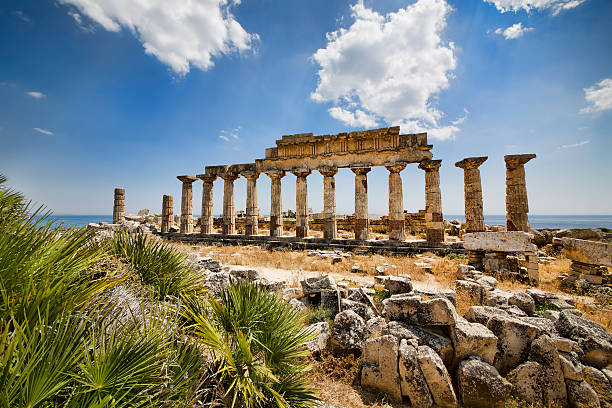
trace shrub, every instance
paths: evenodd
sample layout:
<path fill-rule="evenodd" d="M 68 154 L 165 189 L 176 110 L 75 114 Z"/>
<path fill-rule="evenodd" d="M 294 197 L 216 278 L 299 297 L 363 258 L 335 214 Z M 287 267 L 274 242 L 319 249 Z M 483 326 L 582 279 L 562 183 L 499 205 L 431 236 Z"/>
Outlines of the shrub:
<path fill-rule="evenodd" d="M 135 267 L 141 279 L 144 283 L 152 286 L 156 292 L 159 299 L 165 299 L 167 295 L 179 297 L 186 294 L 200 294 L 204 293 L 203 282 L 203 277 L 185 265 L 186 256 L 168 244 L 154 240 L 142 234 L 135 234 L 124 231 L 115 234 L 111 242 L 111 252 Z"/>
<path fill-rule="evenodd" d="M 319 322 L 327 322 L 331 324 L 333 320 L 331 316 L 331 312 L 327 309 L 323 307 L 320 303 L 317 307 L 311 307 L 307 309 L 305 321 L 306 324 L 311 324 Z"/>
<path fill-rule="evenodd" d="M 313 337 L 303 325 L 303 314 L 262 287 L 248 283 L 233 283 L 222 292 L 218 301 L 210 297 L 204 305 L 197 305 L 197 301 L 186 302 L 184 313 L 192 323 L 193 334 L 210 350 L 217 365 L 217 375 L 218 393 L 225 406 L 242 407 L 313 407 L 316 401 L 314 390 L 311 385 L 310 367 L 304 357 L 310 355 L 304 344 Z"/>

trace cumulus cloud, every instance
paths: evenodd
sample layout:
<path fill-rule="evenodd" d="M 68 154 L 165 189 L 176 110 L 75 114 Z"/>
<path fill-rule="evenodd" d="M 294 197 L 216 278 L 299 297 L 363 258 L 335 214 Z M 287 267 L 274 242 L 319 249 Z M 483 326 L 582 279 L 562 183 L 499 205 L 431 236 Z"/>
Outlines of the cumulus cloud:
<path fill-rule="evenodd" d="M 243 52 L 251 49 L 258 36 L 246 32 L 230 11 L 231 6 L 240 4 L 240 0 L 173 0 L 170 5 L 167 0 L 57 0 L 63 4 L 73 5 L 81 13 L 69 12 L 77 24 L 82 25 L 81 14 L 86 15 L 107 30 L 117 32 L 123 27 L 128 28 L 141 42 L 147 54 L 152 54 L 178 74 L 183 75 L 187 74 L 192 66 L 202 70 L 210 69 L 214 64 L 213 59 L 234 52 Z"/>
<path fill-rule="evenodd" d="M 550 10 L 554 16 L 562 11 L 572 9 L 587 1 L 585 0 L 484 0 L 485 2 L 494 4 L 499 11 L 503 13 L 511 11 L 516 12 L 522 10 L 529 12 L 533 10 Z"/>
<path fill-rule="evenodd" d="M 496 34 L 503 35 L 505 39 L 509 40 L 512 39 L 516 39 L 522 37 L 526 32 L 533 31 L 535 28 L 527 27 L 523 27 L 521 21 L 511 26 L 506 28 L 507 29 L 497 28 L 495 31 Z"/>
<path fill-rule="evenodd" d="M 581 113 L 594 113 L 612 109 L 612 78 L 607 78 L 590 87 L 584 89 L 585 95 L 585 100 L 590 105 L 580 110 Z"/>
<path fill-rule="evenodd" d="M 45 135 L 49 136 L 53 135 L 53 132 L 48 130 L 36 127 L 35 126 L 34 130 Z"/>
<path fill-rule="evenodd" d="M 36 99 L 42 99 L 46 97 L 46 96 L 44 93 L 36 91 L 30 91 L 26 94 Z"/>
<path fill-rule="evenodd" d="M 404 131 L 417 131 L 440 128 L 440 120 L 444 115 L 436 106 L 436 95 L 448 86 L 457 62 L 452 44 L 442 41 L 441 34 L 446 25 L 446 16 L 452 10 L 445 0 L 419 0 L 408 7 L 383 15 L 367 7 L 360 1 L 351 7 L 351 14 L 354 21 L 352 25 L 327 34 L 327 46 L 318 50 L 311 58 L 319 65 L 317 89 L 311 94 L 311 99 L 320 103 L 332 103 L 329 113 L 333 117 L 352 127 L 370 127 L 382 122 L 402 126 Z M 443 137 L 448 138 L 448 129 Z"/>
<path fill-rule="evenodd" d="M 558 148 L 562 149 L 575 148 L 583 146 L 591 142 L 587 140 L 586 140 L 573 144 L 562 145 Z"/>

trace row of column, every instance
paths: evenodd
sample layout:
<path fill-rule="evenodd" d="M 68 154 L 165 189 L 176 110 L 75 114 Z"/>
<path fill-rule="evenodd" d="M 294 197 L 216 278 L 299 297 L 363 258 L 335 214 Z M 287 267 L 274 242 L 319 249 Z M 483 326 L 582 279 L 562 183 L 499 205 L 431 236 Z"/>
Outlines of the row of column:
<path fill-rule="evenodd" d="M 256 235 L 258 231 L 257 182 L 260 173 L 251 170 L 240 172 L 229 171 L 219 175 L 224 181 L 223 214 L 222 234 L 232 235 L 236 233 L 235 224 L 234 181 L 240 176 L 247 178 L 246 235 Z M 444 230 L 439 182 L 439 174 L 440 160 L 430 160 L 419 163 L 419 168 L 425 170 L 427 240 L 440 242 L 444 241 Z M 403 204 L 402 182 L 400 172 L 405 169 L 407 162 L 398 162 L 385 164 L 389 172 L 389 237 L 393 240 L 405 240 L 405 220 Z M 349 166 L 355 175 L 355 213 L 354 230 L 356 239 L 365 240 L 369 238 L 368 192 L 367 175 L 372 167 L 366 163 Z M 338 171 L 337 167 L 330 166 L 317 169 L 324 176 L 324 238 L 335 239 L 337 235 L 335 177 Z M 296 236 L 302 238 L 309 235 L 308 223 L 307 177 L 313 170 L 302 168 L 290 170 L 296 177 Z M 281 179 L 287 174 L 282 170 L 269 170 L 265 172 L 271 180 L 270 236 L 281 236 L 283 231 Z M 218 176 L 203 174 L 197 176 L 203 183 L 201 233 L 208 234 L 213 233 L 213 183 Z M 177 176 L 183 184 L 183 193 L 181 207 L 181 233 L 193 233 L 192 184 L 196 177 L 186 176 Z"/>

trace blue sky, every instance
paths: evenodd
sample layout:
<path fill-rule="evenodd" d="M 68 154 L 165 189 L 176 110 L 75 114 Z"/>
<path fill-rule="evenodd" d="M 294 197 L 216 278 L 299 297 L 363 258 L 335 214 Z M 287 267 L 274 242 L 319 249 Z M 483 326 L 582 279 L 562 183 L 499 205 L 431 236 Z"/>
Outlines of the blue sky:
<path fill-rule="evenodd" d="M 389 0 L 373 1 L 175 0 L 2 0 L 0 6 L 0 172 L 6 173 L 12 186 L 59 214 L 111 214 L 113 187 L 126 187 L 128 213 L 145 207 L 159 212 L 163 193 L 175 195 L 175 212 L 180 210 L 180 184 L 175 175 L 202 173 L 205 165 L 252 162 L 284 134 L 311 132 L 323 134 L 400 124 L 404 133 L 428 130 L 435 158 L 442 159 L 441 178 L 443 209 L 446 214 L 463 214 L 463 174 L 453 163 L 465 157 L 487 155 L 490 159 L 481 167 L 485 214 L 504 214 L 505 176 L 503 154 L 535 153 L 539 156 L 526 165 L 530 211 L 535 214 L 612 214 L 612 3 L 608 0 Z M 405 208 L 412 212 L 424 207 L 424 176 L 415 163 L 402 172 Z M 387 170 L 376 167 L 370 174 L 370 213 L 387 213 Z M 353 213 L 353 173 L 343 168 L 337 176 L 337 211 Z M 309 177 L 309 205 L 316 211 L 322 210 L 322 177 L 316 172 Z M 295 208 L 295 176 L 283 178 L 283 209 Z M 263 174 L 258 181 L 260 212 L 269 212 L 269 179 Z M 236 206 L 244 209 L 246 184 L 243 178 L 236 181 Z M 222 181 L 217 181 L 214 190 L 214 212 L 221 213 Z M 200 214 L 201 181 L 194 188 L 195 214 Z"/>

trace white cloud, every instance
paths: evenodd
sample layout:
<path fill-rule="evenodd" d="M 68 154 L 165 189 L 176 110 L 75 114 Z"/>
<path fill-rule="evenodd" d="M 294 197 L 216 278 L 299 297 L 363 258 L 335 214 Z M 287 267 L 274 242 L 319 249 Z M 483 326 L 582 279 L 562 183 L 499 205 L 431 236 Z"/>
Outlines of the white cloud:
<path fill-rule="evenodd" d="M 123 27 L 128 28 L 142 43 L 146 53 L 154 55 L 163 63 L 180 75 L 186 75 L 192 66 L 205 71 L 214 65 L 213 59 L 236 51 L 241 52 L 251 49 L 254 43 L 259 37 L 255 34 L 248 34 L 230 12 L 230 6 L 240 4 L 240 0 L 174 0 L 170 3 L 166 0 L 59 0 L 60 3 L 73 5 L 83 14 L 95 21 L 107 30 L 117 32 Z M 80 14 L 76 18 L 73 10 L 71 15 L 79 24 Z"/>
<path fill-rule="evenodd" d="M 240 138 L 238 134 L 239 132 L 242 128 L 242 126 L 237 126 L 236 128 L 228 130 L 221 130 L 220 133 L 219 138 L 227 142 L 235 141 L 236 140 L 240 140 Z"/>
<path fill-rule="evenodd" d="M 27 23 L 31 23 L 32 22 L 31 18 L 24 13 L 20 10 L 17 10 L 13 12 L 14 14 L 15 15 L 23 21 Z"/>
<path fill-rule="evenodd" d="M 534 28 L 528 27 L 523 27 L 521 21 L 511 26 L 506 28 L 507 29 L 497 28 L 495 31 L 496 34 L 503 35 L 507 40 L 520 38 L 527 32 L 535 30 Z"/>
<path fill-rule="evenodd" d="M 405 126 L 411 130 L 435 129 L 440 127 L 439 120 L 445 115 L 436 108 L 436 95 L 449 86 L 449 81 L 456 66 L 456 60 L 452 43 L 445 43 L 441 38 L 441 33 L 446 25 L 446 17 L 452 8 L 443 0 L 419 0 L 414 4 L 384 15 L 364 6 L 362 0 L 351 7 L 354 23 L 350 26 L 327 34 L 327 46 L 316 51 L 312 58 L 321 66 L 318 72 L 319 80 L 316 90 L 311 94 L 311 99 L 319 103 L 330 102 L 334 105 L 329 111 L 330 115 L 350 126 L 372 127 L 382 121 L 389 124 Z M 447 138 L 448 131 L 442 136 Z"/>
<path fill-rule="evenodd" d="M 36 127 L 35 126 L 34 130 L 43 134 L 49 136 L 53 135 L 53 132 L 48 130 Z"/>
<path fill-rule="evenodd" d="M 30 91 L 26 94 L 36 99 L 42 99 L 46 97 L 46 96 L 44 93 L 36 91 Z"/>
<path fill-rule="evenodd" d="M 590 141 L 586 140 L 579 142 L 574 144 L 562 145 L 558 148 L 560 149 L 564 149 L 580 147 L 590 143 Z"/>
<path fill-rule="evenodd" d="M 503 13 L 512 11 L 516 12 L 522 9 L 528 12 L 534 10 L 550 10 L 554 16 L 562 11 L 572 9 L 587 1 L 585 0 L 484 0 L 485 2 L 494 4 L 499 11 Z"/>
<path fill-rule="evenodd" d="M 580 113 L 593 113 L 612 109 L 612 78 L 607 78 L 590 87 L 584 89 L 586 102 L 591 105 L 580 110 Z"/>

